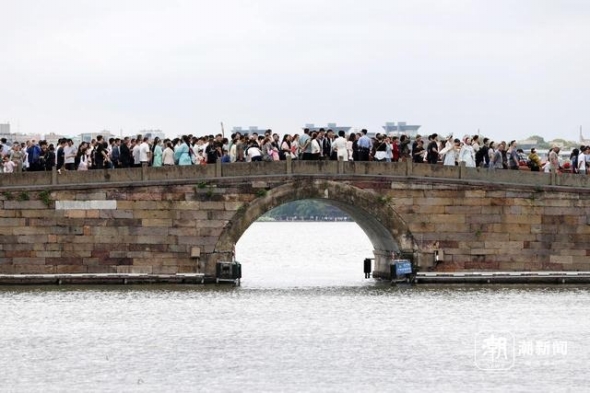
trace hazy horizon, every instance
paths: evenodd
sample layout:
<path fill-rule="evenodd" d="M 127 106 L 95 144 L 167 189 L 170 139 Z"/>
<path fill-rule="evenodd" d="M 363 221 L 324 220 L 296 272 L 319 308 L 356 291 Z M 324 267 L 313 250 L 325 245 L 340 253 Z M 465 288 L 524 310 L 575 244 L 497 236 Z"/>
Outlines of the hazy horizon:
<path fill-rule="evenodd" d="M 104 130 L 131 135 L 143 129 L 161 129 L 167 136 L 217 134 L 223 120 L 227 135 L 233 126 L 269 128 L 280 134 L 299 132 L 306 123 L 325 125 L 329 122 L 380 132 L 385 122 L 398 121 L 421 125 L 420 134 L 480 134 L 499 139 L 523 139 L 532 135 L 578 141 L 580 125 L 590 138 L 590 114 L 586 107 L 590 100 L 590 55 L 586 49 L 590 41 L 590 2 L 571 0 L 472 1 L 466 0 L 417 0 L 413 1 L 369 0 L 361 3 L 350 0 L 285 0 L 155 1 L 25 0 L 18 2 L 0 0 L 1 23 L 0 38 L 4 61 L 0 63 L 0 123 L 11 122 L 12 132 L 77 134 Z"/>

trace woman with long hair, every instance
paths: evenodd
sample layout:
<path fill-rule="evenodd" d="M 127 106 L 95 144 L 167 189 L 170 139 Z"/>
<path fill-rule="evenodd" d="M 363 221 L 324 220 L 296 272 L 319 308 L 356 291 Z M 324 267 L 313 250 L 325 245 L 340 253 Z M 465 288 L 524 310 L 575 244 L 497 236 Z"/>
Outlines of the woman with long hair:
<path fill-rule="evenodd" d="M 317 138 L 318 133 L 317 132 L 313 132 L 311 136 L 311 160 L 319 160 L 320 158 L 321 152 L 321 148 Z"/>
<path fill-rule="evenodd" d="M 162 159 L 163 151 L 162 146 L 162 142 L 160 138 L 156 137 L 153 144 L 152 151 L 152 167 L 161 167 L 163 163 Z"/>
<path fill-rule="evenodd" d="M 293 158 L 291 142 L 291 135 L 286 133 L 283 137 L 280 148 L 279 155 L 279 156 L 281 160 L 286 160 L 288 156 L 289 157 Z"/>
<path fill-rule="evenodd" d="M 183 135 L 182 140 L 175 151 L 175 161 L 179 164 L 177 165 L 183 166 L 192 165 L 192 160 L 191 153 L 192 151 L 190 147 L 190 140 L 187 135 Z"/>
<path fill-rule="evenodd" d="M 299 134 L 294 134 L 291 141 L 291 146 L 292 158 L 294 159 L 298 159 L 299 157 L 298 152 L 299 154 Z"/>
<path fill-rule="evenodd" d="M 89 165 L 88 164 L 88 158 L 87 153 L 88 145 L 86 142 L 82 142 L 79 146 L 76 155 L 75 154 L 74 167 L 78 170 L 88 170 Z"/>

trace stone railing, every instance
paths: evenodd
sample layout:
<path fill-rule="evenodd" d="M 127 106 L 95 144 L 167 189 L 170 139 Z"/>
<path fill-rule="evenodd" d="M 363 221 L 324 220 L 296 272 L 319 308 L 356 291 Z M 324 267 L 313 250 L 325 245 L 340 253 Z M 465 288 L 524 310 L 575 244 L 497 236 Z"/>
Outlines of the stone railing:
<path fill-rule="evenodd" d="M 548 173 L 524 171 L 502 170 L 491 171 L 481 168 L 467 168 L 463 166 L 448 166 L 406 162 L 391 163 L 378 162 L 308 161 L 286 160 L 288 161 L 205 165 L 193 166 L 152 167 L 81 171 L 67 171 L 60 174 L 56 172 L 32 172 L 5 174 L 0 174 L 0 188 L 14 188 L 18 189 L 61 188 L 71 185 L 141 185 L 141 183 L 182 183 L 220 178 L 248 178 L 278 176 L 318 176 L 326 178 L 374 176 L 409 179 L 440 181 L 451 183 L 484 183 L 542 187 L 553 186 L 590 189 L 590 176 L 565 173 Z"/>

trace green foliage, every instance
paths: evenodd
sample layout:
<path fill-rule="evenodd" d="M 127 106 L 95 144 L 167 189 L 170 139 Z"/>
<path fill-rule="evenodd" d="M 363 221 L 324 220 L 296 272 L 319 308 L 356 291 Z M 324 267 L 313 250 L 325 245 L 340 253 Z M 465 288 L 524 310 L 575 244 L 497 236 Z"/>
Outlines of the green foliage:
<path fill-rule="evenodd" d="M 29 194 L 26 192 L 24 191 L 20 193 L 17 198 L 20 201 L 28 201 L 30 198 Z"/>
<path fill-rule="evenodd" d="M 259 197 L 263 197 L 267 195 L 267 190 L 263 189 L 259 189 L 258 191 L 257 189 L 256 196 Z"/>
<path fill-rule="evenodd" d="M 196 186 L 197 189 L 204 189 L 207 185 L 207 183 L 205 182 L 199 182 Z"/>
<path fill-rule="evenodd" d="M 39 199 L 44 202 L 45 205 L 49 207 L 51 202 L 50 191 L 46 190 L 39 192 Z"/>
<path fill-rule="evenodd" d="M 9 201 L 14 199 L 14 197 L 12 193 L 8 191 L 4 191 L 3 194 L 4 198 Z"/>
<path fill-rule="evenodd" d="M 388 204 L 392 201 L 392 197 L 388 195 L 387 196 L 380 195 L 377 199 L 379 203 L 384 205 Z"/>

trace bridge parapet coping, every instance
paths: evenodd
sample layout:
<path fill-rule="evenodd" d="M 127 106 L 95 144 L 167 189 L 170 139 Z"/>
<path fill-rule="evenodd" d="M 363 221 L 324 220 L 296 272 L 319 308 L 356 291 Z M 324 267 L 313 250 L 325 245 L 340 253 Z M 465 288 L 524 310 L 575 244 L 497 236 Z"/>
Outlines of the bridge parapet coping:
<path fill-rule="evenodd" d="M 533 172 L 528 171 L 498 170 L 491 171 L 483 168 L 469 168 L 458 166 L 448 166 L 406 162 L 389 163 L 385 162 L 302 161 L 298 160 L 286 160 L 288 161 L 241 163 L 189 166 L 174 166 L 154 168 L 133 168 L 81 171 L 65 171 L 59 175 L 54 171 L 48 172 L 17 173 L 0 175 L 0 188 L 17 188 L 21 189 L 71 185 L 130 184 L 162 182 L 212 180 L 222 178 L 252 178 L 266 176 L 299 176 L 303 175 L 336 177 L 365 176 L 379 176 L 395 178 L 409 178 L 442 181 L 465 184 L 470 182 L 540 187 L 554 186 L 583 189 L 590 189 L 590 176 L 566 173 L 562 174 Z"/>

